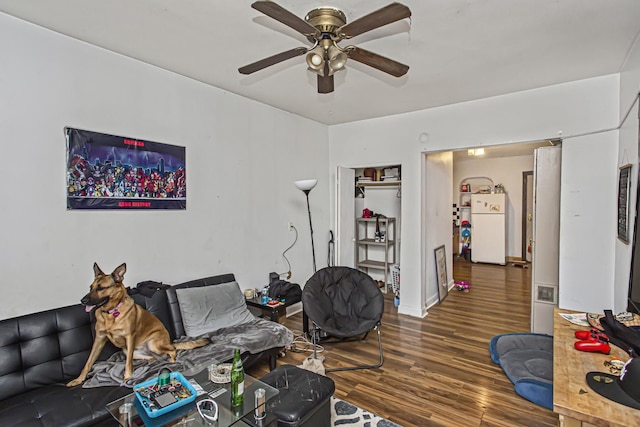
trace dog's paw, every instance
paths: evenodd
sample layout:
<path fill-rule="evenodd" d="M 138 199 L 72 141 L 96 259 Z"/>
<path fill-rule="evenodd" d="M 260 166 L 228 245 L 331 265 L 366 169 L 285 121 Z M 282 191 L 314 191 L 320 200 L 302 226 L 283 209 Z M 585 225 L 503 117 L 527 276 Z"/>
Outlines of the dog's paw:
<path fill-rule="evenodd" d="M 84 379 L 78 378 L 75 379 L 66 384 L 67 387 L 71 387 L 82 384 L 84 381 Z"/>

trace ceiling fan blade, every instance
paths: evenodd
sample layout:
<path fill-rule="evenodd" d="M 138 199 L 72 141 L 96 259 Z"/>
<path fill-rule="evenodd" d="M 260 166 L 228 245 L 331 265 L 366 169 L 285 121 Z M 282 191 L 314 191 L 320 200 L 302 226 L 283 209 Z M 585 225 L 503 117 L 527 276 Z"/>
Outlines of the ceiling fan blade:
<path fill-rule="evenodd" d="M 294 14 L 275 3 L 271 1 L 256 1 L 251 6 L 251 7 L 276 20 L 286 25 L 304 35 L 308 37 L 317 35 L 318 30 L 307 22 Z"/>
<path fill-rule="evenodd" d="M 347 24 L 336 31 L 345 38 L 350 38 L 397 21 L 411 16 L 411 12 L 408 7 L 399 3 L 392 3 L 386 6 Z"/>
<path fill-rule="evenodd" d="M 347 49 L 347 54 L 349 58 L 382 71 L 396 77 L 400 77 L 406 74 L 409 70 L 409 66 L 400 63 L 367 50 L 353 46 L 352 46 Z"/>
<path fill-rule="evenodd" d="M 242 74 L 251 74 L 255 72 L 284 61 L 291 58 L 305 54 L 309 50 L 303 47 L 299 47 L 283 52 L 277 54 L 239 68 L 238 71 Z"/>

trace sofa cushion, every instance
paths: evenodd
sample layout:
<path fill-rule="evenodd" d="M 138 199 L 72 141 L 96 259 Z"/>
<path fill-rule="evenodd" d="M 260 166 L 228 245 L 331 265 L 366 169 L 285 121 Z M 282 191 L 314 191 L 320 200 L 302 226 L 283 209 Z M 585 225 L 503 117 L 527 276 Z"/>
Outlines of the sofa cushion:
<path fill-rule="evenodd" d="M 27 391 L 35 389 L 47 384 L 68 382 L 79 374 L 87 359 L 92 345 L 92 326 L 83 306 L 80 304 L 17 317 L 0 321 L 0 401 Z"/>
<path fill-rule="evenodd" d="M 85 389 L 80 386 L 69 388 L 62 384 L 54 384 L 41 387 L 7 399 L 0 406 L 0 419 L 4 426 L 35 426 L 49 427 L 94 425 L 101 420 L 108 420 L 112 418 L 105 408 L 107 404 L 131 392 L 127 387 L 106 387 L 90 389 Z"/>
<path fill-rule="evenodd" d="M 174 285 L 166 290 L 166 294 L 171 318 L 170 333 L 177 338 L 185 336 L 185 331 L 180 310 L 180 306 L 177 297 L 176 290 L 180 289 L 209 286 L 235 281 L 235 276 L 231 273 L 225 274 L 198 279 Z"/>
<path fill-rule="evenodd" d="M 230 326 L 234 326 L 252 321 L 254 317 L 248 309 L 242 292 L 236 281 L 211 286 L 177 289 L 176 291 L 186 335 L 192 337 L 196 337 L 209 332 Z"/>
<path fill-rule="evenodd" d="M 133 289 L 129 289 L 129 295 L 134 299 L 135 303 L 144 308 L 159 319 L 167 329 L 172 340 L 176 339 L 175 332 L 171 326 L 171 314 L 169 311 L 169 305 L 166 292 L 167 285 L 159 284 L 155 292 L 150 292 L 150 286 L 145 287 L 146 291 L 141 291 L 147 282 L 142 282 L 137 285 L 138 287 Z"/>

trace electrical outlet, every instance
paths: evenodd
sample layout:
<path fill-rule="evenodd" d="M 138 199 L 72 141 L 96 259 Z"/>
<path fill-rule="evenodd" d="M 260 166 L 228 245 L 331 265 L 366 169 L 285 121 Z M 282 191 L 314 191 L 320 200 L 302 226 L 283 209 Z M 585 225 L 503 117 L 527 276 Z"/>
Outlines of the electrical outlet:
<path fill-rule="evenodd" d="M 294 223 L 290 222 L 288 224 L 288 231 L 292 231 L 293 229 L 293 224 Z"/>

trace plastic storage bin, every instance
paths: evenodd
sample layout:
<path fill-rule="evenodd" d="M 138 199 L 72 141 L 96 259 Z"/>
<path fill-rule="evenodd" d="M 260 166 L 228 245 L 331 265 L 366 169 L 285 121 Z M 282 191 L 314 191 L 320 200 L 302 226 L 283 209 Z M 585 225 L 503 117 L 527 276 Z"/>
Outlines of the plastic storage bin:
<path fill-rule="evenodd" d="M 143 408 L 147 416 L 151 418 L 155 418 L 181 407 L 196 400 L 197 393 L 192 384 L 179 372 L 171 372 L 170 377 L 170 382 L 177 380 L 190 392 L 190 396 L 179 400 L 162 408 L 152 410 L 144 403 L 149 401 L 147 398 L 142 396 L 138 391 L 158 383 L 158 376 L 141 383 L 134 386 L 134 392 L 139 403 L 138 407 Z"/>

